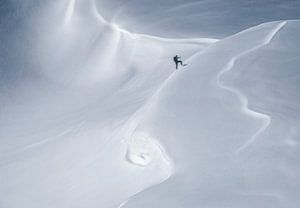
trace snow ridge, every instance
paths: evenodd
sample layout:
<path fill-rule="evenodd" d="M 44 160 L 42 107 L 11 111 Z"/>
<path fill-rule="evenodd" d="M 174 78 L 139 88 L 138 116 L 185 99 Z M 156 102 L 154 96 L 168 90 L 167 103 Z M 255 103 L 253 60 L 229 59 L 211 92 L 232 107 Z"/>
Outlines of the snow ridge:
<path fill-rule="evenodd" d="M 135 165 L 139 167 L 146 168 L 150 163 L 153 159 L 159 159 L 162 164 L 165 163 L 166 167 L 167 177 L 158 183 L 150 186 L 145 189 L 138 192 L 129 197 L 121 203 L 119 204 L 118 208 L 122 207 L 134 196 L 155 185 L 161 184 L 169 178 L 170 178 L 173 173 L 174 167 L 173 161 L 160 143 L 145 132 L 140 133 L 137 129 L 145 114 L 149 112 L 149 110 L 158 98 L 161 91 L 167 84 L 174 74 L 173 71 L 160 85 L 150 98 L 146 101 L 144 105 L 137 110 L 126 123 L 123 128 L 125 132 L 124 140 L 128 143 L 127 146 L 127 150 L 125 158 L 128 163 Z M 151 158 L 154 154 L 159 154 L 162 158 Z M 139 140 L 145 140 L 140 142 Z"/>
<path fill-rule="evenodd" d="M 136 111 L 126 123 L 124 126 L 124 130 L 128 133 L 125 133 L 125 141 L 129 141 L 127 154 L 126 155 L 126 160 L 130 163 L 137 165 L 141 165 L 138 161 L 132 160 L 134 157 L 132 154 L 131 148 L 135 143 L 135 139 L 133 139 L 133 135 L 134 135 L 139 124 L 143 118 L 143 114 L 144 116 L 149 110 L 154 103 L 162 89 L 171 78 L 174 73 L 173 71 L 162 83 L 149 99 L 145 103 L 145 104 Z M 158 141 L 152 142 L 159 148 L 162 153 L 164 153 L 162 146 L 158 144 Z M 171 161 L 167 156 L 166 154 L 162 154 L 167 158 L 164 158 L 168 161 Z M 144 137 L 146 136 L 142 135 L 140 136 Z M 140 155 L 139 157 L 144 157 Z M 147 137 L 151 140 L 148 136 L 145 137 Z M 137 151 L 132 151 L 135 152 Z"/>
<path fill-rule="evenodd" d="M 237 60 L 244 56 L 269 44 L 273 40 L 276 35 L 287 23 L 286 21 L 282 21 L 274 28 L 270 32 L 265 38 L 261 44 L 247 50 L 231 58 L 229 61 L 222 70 L 218 73 L 217 78 L 217 83 L 219 87 L 229 91 L 237 95 L 241 103 L 241 109 L 243 113 L 251 117 L 258 119 L 262 121 L 262 125 L 256 133 L 247 141 L 238 148 L 236 149 L 235 154 L 238 154 L 245 149 L 254 142 L 260 134 L 266 130 L 269 125 L 271 121 L 271 117 L 269 115 L 259 112 L 253 110 L 249 108 L 249 103 L 247 97 L 239 91 L 237 89 L 227 86 L 223 83 L 221 81 L 222 76 L 227 72 L 233 69 L 234 66 Z"/>
<path fill-rule="evenodd" d="M 232 92 L 238 96 L 241 102 L 242 106 L 242 110 L 245 114 L 258 119 L 262 120 L 263 123 L 261 128 L 245 143 L 236 150 L 235 153 L 238 153 L 247 147 L 256 140 L 259 134 L 260 134 L 267 128 L 270 123 L 271 119 L 269 115 L 268 115 L 251 110 L 248 106 L 248 100 L 245 95 L 233 88 L 226 86 L 221 83 L 221 78 L 223 74 L 231 70 L 234 66 L 236 61 L 243 56 L 256 50 L 270 43 L 276 35 L 284 26 L 286 23 L 285 21 L 280 23 L 267 35 L 263 41 L 263 43 L 241 53 L 231 58 L 227 65 L 218 73 L 217 78 L 218 85 L 222 88 Z M 138 149 L 132 150 L 132 146 L 135 146 L 137 141 L 135 141 L 134 135 L 136 134 L 139 123 L 142 121 L 143 117 L 149 110 L 159 96 L 160 93 L 166 84 L 170 81 L 174 74 L 173 72 L 165 79 L 153 95 L 149 99 L 131 118 L 124 127 L 127 131 L 127 135 L 125 136 L 125 140 L 129 141 L 128 148 L 126 155 L 126 159 L 130 164 L 136 165 L 140 167 L 144 167 L 148 164 L 147 160 L 152 160 L 146 157 L 150 156 L 143 153 L 143 150 L 139 151 Z M 150 137 L 150 141 L 148 142 L 155 144 L 164 157 L 163 160 L 167 161 L 171 167 L 171 171 L 169 177 L 157 184 L 159 184 L 167 180 L 172 174 L 173 164 L 168 155 L 159 143 L 154 139 Z M 124 207 L 136 193 L 133 196 L 129 197 L 118 206 L 118 208 Z M 196 52 L 196 53 L 190 56 L 187 60 L 189 60 L 195 55 L 200 52 Z M 144 135 L 138 133 L 139 137 Z M 144 192 L 143 190 L 138 193 Z"/>

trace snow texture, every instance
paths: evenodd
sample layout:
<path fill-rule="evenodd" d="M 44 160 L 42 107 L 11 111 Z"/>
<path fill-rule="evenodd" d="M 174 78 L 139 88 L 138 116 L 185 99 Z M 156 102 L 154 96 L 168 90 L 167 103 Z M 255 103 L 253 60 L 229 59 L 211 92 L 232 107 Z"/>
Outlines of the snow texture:
<path fill-rule="evenodd" d="M 7 0 L 0 3 L 0 208 L 142 208 L 226 208 L 300 208 L 300 127 L 300 19 L 300 2 L 291 0 L 279 1 L 161 0 L 152 1 L 140 0 L 48 0 L 43 1 L 27 0 Z M 187 65 L 176 70 L 172 57 L 179 54 Z"/>

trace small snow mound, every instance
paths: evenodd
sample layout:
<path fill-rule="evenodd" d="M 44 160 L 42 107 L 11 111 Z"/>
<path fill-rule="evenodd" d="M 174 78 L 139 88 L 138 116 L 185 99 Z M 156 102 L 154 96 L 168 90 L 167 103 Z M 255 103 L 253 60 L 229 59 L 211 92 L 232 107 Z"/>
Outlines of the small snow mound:
<path fill-rule="evenodd" d="M 157 140 L 152 137 L 148 134 L 144 132 L 140 132 L 138 133 L 134 133 L 131 140 L 126 153 L 126 160 L 132 164 L 140 166 L 146 166 L 153 162 L 157 162 L 170 161 L 163 148 L 157 141 Z"/>

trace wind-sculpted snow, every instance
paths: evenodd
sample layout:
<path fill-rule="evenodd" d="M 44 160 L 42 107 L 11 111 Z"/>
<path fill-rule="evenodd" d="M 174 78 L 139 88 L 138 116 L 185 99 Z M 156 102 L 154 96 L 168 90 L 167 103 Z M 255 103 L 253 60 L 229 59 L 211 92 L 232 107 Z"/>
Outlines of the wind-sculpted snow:
<path fill-rule="evenodd" d="M 299 19 L 300 15 L 299 10 L 300 2 L 293 0 L 253 0 L 249 1 L 235 0 L 226 1 L 222 0 L 158 0 L 154 1 L 144 0 L 132 0 L 128 1 L 120 0 L 96 0 L 96 4 L 103 16 L 111 22 L 115 22 L 131 31 L 167 37 L 199 37 L 204 36 L 220 38 L 236 33 L 253 26 L 266 22 L 284 19 Z"/>
<path fill-rule="evenodd" d="M 132 34 L 114 24 L 108 23 L 98 12 L 93 1 L 62 1 L 59 5 L 57 1 L 41 8 L 42 14 L 38 12 L 37 20 L 33 14 L 30 18 L 33 25 L 28 26 L 28 31 L 24 30 L 22 35 L 24 40 L 18 47 L 23 58 L 15 62 L 1 62 L 1 70 L 3 79 L 1 91 L 1 138 L 0 205 L 6 207 L 44 207 L 116 207 L 129 197 L 155 184 L 162 182 L 172 174 L 173 164 L 166 150 L 157 139 L 146 132 L 136 132 L 135 128 L 143 118 L 143 114 L 155 99 L 155 93 L 173 72 L 173 65 L 169 60 L 175 51 L 187 57 L 215 42 L 215 39 L 191 39 L 173 40 L 141 34 Z M 6 65 L 10 66 L 14 73 L 7 71 Z M 34 34 L 34 39 L 30 38 Z"/>
<path fill-rule="evenodd" d="M 233 89 L 235 88 L 230 88 L 219 83 L 220 86 L 238 95 L 241 101 L 243 108 L 244 113 L 254 117 L 256 118 L 260 118 L 263 120 L 263 124 L 260 130 L 256 132 L 257 133 L 252 136 L 252 138 L 247 141 L 247 142 L 237 149 L 237 152 L 239 152 L 255 141 L 255 140 L 259 135 L 261 133 L 266 130 L 266 129 L 269 125 L 271 121 L 271 120 L 270 116 L 253 111 L 248 109 L 248 101 L 246 97 L 237 90 Z M 218 75 L 218 81 L 220 81 L 220 77 L 225 73 L 233 68 L 236 61 L 236 60 L 245 55 L 252 52 L 253 51 L 257 50 L 265 45 L 269 44 L 275 36 L 283 27 L 286 23 L 287 22 L 282 22 L 278 24 L 278 26 L 273 29 L 266 37 L 262 44 L 254 47 L 244 52 L 239 54 L 231 59 L 228 63 Z"/>
<path fill-rule="evenodd" d="M 178 207 L 298 208 L 300 204 L 299 197 L 299 121 L 300 115 L 299 74 L 300 21 L 277 21 L 256 26 L 220 40 L 211 37 L 224 37 L 261 22 L 283 18 L 297 18 L 299 7 L 296 1 L 253 2 L 249 3 L 234 1 L 176 1 L 60 0 L 38 2 L 30 0 L 13 0 L 1 3 L 0 60 L 0 208 L 30 208 L 149 207 L 174 208 Z M 176 54 L 181 55 L 187 65 L 176 70 L 172 58 Z M 252 13 L 252 17 L 241 17 L 240 13 Z M 231 19 L 237 19 L 235 24 L 227 24 Z M 166 37 L 185 37 L 180 40 Z"/>
<path fill-rule="evenodd" d="M 291 48 L 291 40 L 299 36 L 299 22 L 274 22 L 253 28 L 218 42 L 208 48 L 204 52 L 195 55 L 188 60 L 190 64 L 187 69 L 176 73 L 169 81 L 161 91 L 159 98 L 145 116 L 137 131 L 148 132 L 162 142 L 167 149 L 174 162 L 175 171 L 171 178 L 159 185 L 146 190 L 127 201 L 123 207 L 276 207 L 298 207 L 299 180 L 297 174 L 300 168 L 296 165 L 299 154 L 299 146 L 296 138 L 299 133 L 297 117 L 299 113 L 299 98 L 296 94 L 299 89 L 299 75 L 296 68 L 299 62 L 299 42 Z M 272 63 L 274 59 L 279 63 L 286 63 L 277 66 Z M 278 83 L 286 82 L 292 82 L 287 85 Z M 294 96 L 286 96 L 285 91 L 290 94 Z M 291 64 L 288 68 L 287 63 Z"/>

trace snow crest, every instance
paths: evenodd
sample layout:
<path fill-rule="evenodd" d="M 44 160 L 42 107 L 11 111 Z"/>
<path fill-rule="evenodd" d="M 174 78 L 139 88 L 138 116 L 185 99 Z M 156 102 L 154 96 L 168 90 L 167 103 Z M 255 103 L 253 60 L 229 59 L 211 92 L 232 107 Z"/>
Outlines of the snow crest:
<path fill-rule="evenodd" d="M 260 129 L 246 142 L 236 150 L 237 154 L 247 147 L 252 144 L 263 131 L 265 131 L 269 125 L 271 121 L 271 116 L 252 110 L 248 107 L 248 100 L 246 96 L 241 93 L 238 89 L 235 89 L 226 85 L 222 83 L 222 76 L 227 72 L 233 69 L 234 66 L 236 61 L 244 56 L 269 44 L 275 36 L 287 23 L 286 21 L 282 21 L 272 30 L 268 34 L 263 41 L 263 43 L 247 50 L 231 58 L 230 60 L 217 76 L 217 80 L 218 84 L 221 88 L 225 89 L 237 95 L 239 98 L 242 105 L 242 110 L 245 114 L 262 121 L 262 125 Z"/>

